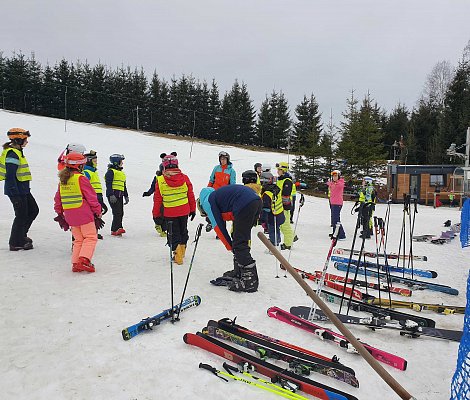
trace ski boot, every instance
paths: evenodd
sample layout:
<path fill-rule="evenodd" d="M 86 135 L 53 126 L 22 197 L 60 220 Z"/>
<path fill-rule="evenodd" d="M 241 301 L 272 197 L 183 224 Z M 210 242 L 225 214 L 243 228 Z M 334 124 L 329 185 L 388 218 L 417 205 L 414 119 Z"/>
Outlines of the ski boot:
<path fill-rule="evenodd" d="M 234 268 L 235 269 L 224 272 L 222 277 L 225 278 L 240 278 L 240 268 L 238 263 L 234 257 L 233 262 Z"/>
<path fill-rule="evenodd" d="M 88 258 L 84 257 L 79 257 L 79 261 L 76 266 L 75 268 L 80 271 L 90 272 L 91 273 L 95 272 L 95 270 L 94 266 Z M 73 272 L 77 272 L 79 271 L 75 271 Z"/>
<path fill-rule="evenodd" d="M 97 236 L 97 237 L 99 240 L 103 240 L 103 236 L 102 235 L 98 233 Z"/>
<path fill-rule="evenodd" d="M 257 291 L 259 283 L 256 266 L 256 262 L 255 261 L 245 266 L 239 266 L 240 270 L 240 278 L 234 278 L 228 287 L 229 291 L 242 292 L 247 292 L 249 293 Z"/>
<path fill-rule="evenodd" d="M 176 264 L 181 265 L 183 264 L 183 260 L 185 255 L 186 245 L 182 244 L 178 244 L 173 254 L 174 254 L 174 260 Z"/>
<path fill-rule="evenodd" d="M 288 246 L 284 243 L 283 242 L 280 246 L 280 249 L 283 250 L 290 250 L 291 248 L 291 246 Z"/>
<path fill-rule="evenodd" d="M 212 230 L 212 226 L 211 223 L 207 223 L 206 227 L 205 228 L 206 232 L 210 232 Z"/>
<path fill-rule="evenodd" d="M 33 249 L 33 245 L 32 242 L 27 242 L 22 246 L 16 246 L 10 245 L 9 247 L 10 251 L 28 250 Z"/>

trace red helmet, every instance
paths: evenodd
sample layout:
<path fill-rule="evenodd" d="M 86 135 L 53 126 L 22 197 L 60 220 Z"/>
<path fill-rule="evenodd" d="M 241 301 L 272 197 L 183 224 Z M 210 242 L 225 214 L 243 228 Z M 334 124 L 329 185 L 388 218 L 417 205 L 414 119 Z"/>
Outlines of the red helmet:
<path fill-rule="evenodd" d="M 66 167 L 67 167 L 75 169 L 79 169 L 80 165 L 84 165 L 87 161 L 86 157 L 82 154 L 81 153 L 71 152 L 64 157 L 64 162 Z"/>

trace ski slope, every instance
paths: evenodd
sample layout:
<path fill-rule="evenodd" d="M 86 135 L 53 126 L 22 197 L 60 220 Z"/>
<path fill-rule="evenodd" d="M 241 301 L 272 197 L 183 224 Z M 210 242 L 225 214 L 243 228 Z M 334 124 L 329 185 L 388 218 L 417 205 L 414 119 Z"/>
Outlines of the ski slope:
<path fill-rule="evenodd" d="M 240 183 L 242 172 L 257 162 L 274 164 L 288 159 L 286 155 L 195 142 L 190 157 L 191 141 L 149 135 L 144 133 L 69 122 L 65 133 L 63 120 L 0 111 L 0 133 L 6 142 L 6 130 L 12 127 L 30 129 L 31 137 L 25 152 L 33 174 L 32 191 L 40 207 L 40 214 L 28 234 L 34 241 L 34 250 L 23 252 L 9 252 L 8 240 L 13 214 L 11 204 L 6 196 L 0 196 L 0 329 L 2 333 L 0 344 L 0 399 L 102 399 L 127 400 L 168 399 L 275 399 L 274 395 L 239 382 L 224 382 L 208 372 L 197 369 L 200 362 L 208 363 L 221 370 L 224 359 L 183 343 L 183 333 L 200 331 L 209 320 L 235 316 L 239 324 L 329 356 L 338 355 L 343 363 L 353 368 L 360 382 L 359 390 L 319 374 L 310 375 L 312 379 L 350 393 L 363 400 L 398 398 L 360 356 L 348 353 L 303 331 L 267 317 L 266 310 L 274 305 L 288 310 L 293 305 L 311 305 L 309 299 L 292 277 L 285 278 L 282 270 L 276 279 L 276 262 L 255 235 L 260 228 L 253 229 L 252 248 L 260 279 L 259 291 L 254 294 L 229 292 L 226 288 L 213 286 L 208 282 L 232 267 L 232 257 L 212 233 L 202 232 L 186 295 L 199 294 L 203 300 L 200 306 L 181 314 L 181 321 L 175 324 L 165 323 L 127 342 L 122 339 L 120 330 L 170 306 L 169 252 L 164 239 L 156 235 L 152 219 L 152 198 L 143 198 L 141 193 L 148 189 L 160 162 L 159 153 L 177 151 L 181 169 L 192 179 L 196 196 L 206 184 L 220 150 L 229 152 Z M 111 211 L 105 216 L 104 240 L 99 241 L 94 259 L 96 274 L 72 273 L 70 263 L 71 235 L 62 231 L 54 221 L 53 199 L 57 186 L 56 159 L 68 142 L 79 142 L 98 152 L 98 166 L 101 178 L 105 174 L 109 154 L 124 153 L 130 203 L 125 207 L 124 224 L 127 233 L 123 238 L 110 237 Z M 349 326 L 355 335 L 375 347 L 400 355 L 408 360 L 407 372 L 383 366 L 417 399 L 435 400 L 448 398 L 451 378 L 455 369 L 458 343 L 428 338 L 411 339 L 402 337 L 393 331 L 371 332 L 362 327 Z M 411 298 L 393 297 L 404 300 L 465 305 L 465 283 L 469 268 L 468 253 L 461 249 L 457 239 L 443 246 L 414 242 L 414 254 L 427 254 L 429 262 L 415 262 L 415 267 L 436 270 L 439 275 L 435 282 L 453 286 L 461 292 L 458 297 L 430 291 L 414 292 Z M 291 264 L 308 272 L 322 268 L 329 246 L 329 208 L 327 199 L 308 197 L 299 217 L 297 232 L 300 239 L 292 250 Z M 417 215 L 415 234 L 441 233 L 443 221 L 459 222 L 459 209 L 422 207 Z M 397 251 L 403 214 L 401 205 L 392 205 L 388 251 Z M 450 329 L 462 329 L 463 315 L 422 314 L 437 321 L 435 326 Z M 175 299 L 179 300 L 194 246 L 189 242 L 185 266 L 175 266 Z M 350 247 L 356 217 L 350 214 L 352 203 L 346 201 L 342 215 L 347 237 L 340 247 Z M 202 219 L 199 215 L 189 225 L 190 241 Z M 385 217 L 386 205 L 378 204 L 375 215 Z M 371 240 L 366 243 L 366 250 L 375 251 L 375 242 Z M 339 273 L 330 265 L 329 272 Z"/>

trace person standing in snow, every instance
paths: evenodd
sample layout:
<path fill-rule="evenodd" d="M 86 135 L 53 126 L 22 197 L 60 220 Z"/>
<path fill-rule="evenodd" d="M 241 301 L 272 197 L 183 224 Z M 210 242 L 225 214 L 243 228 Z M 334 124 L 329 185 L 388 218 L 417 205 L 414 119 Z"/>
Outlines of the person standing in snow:
<path fill-rule="evenodd" d="M 259 284 L 256 265 L 256 261 L 251 256 L 249 243 L 251 239 L 251 230 L 257 223 L 262 207 L 261 200 L 254 190 L 247 186 L 234 184 L 224 186 L 216 190 L 209 187 L 202 189 L 198 200 L 198 207 L 202 216 L 209 218 L 219 238 L 228 250 L 233 252 L 233 260 L 234 266 L 233 270 L 223 273 L 224 277 L 234 278 L 228 287 L 230 291 L 243 292 L 256 292 Z M 229 220 L 233 221 L 233 230 L 231 237 L 227 230 L 225 222 Z"/>
<path fill-rule="evenodd" d="M 74 240 L 72 255 L 72 272 L 79 272 L 84 271 L 89 272 L 95 272 L 95 267 L 91 261 L 94 253 L 97 241 L 97 223 L 101 222 L 102 210 L 95 191 L 90 182 L 81 172 L 86 162 L 86 158 L 82 154 L 71 152 L 64 157 L 64 167 L 59 173 L 60 182 L 54 200 L 54 209 L 57 214 L 55 219 L 64 230 L 71 229 Z"/>
<path fill-rule="evenodd" d="M 259 162 L 254 164 L 254 171 L 257 173 L 258 177 L 257 182 L 259 184 L 261 184 L 260 179 L 262 171 L 263 173 L 263 168 L 261 162 L 260 164 Z"/>
<path fill-rule="evenodd" d="M 263 214 L 264 222 L 266 223 L 270 241 L 274 246 L 278 246 L 281 242 L 281 238 L 280 227 L 285 221 L 284 209 L 282 201 L 281 191 L 279 187 L 273 182 L 274 178 L 270 172 L 263 172 L 261 175 L 262 188 L 261 195 L 263 206 Z"/>
<path fill-rule="evenodd" d="M 361 205 L 360 209 L 361 215 L 361 222 L 363 230 L 362 229 L 360 238 L 370 239 L 373 234 L 373 223 L 372 218 L 373 212 L 375 208 L 376 197 L 376 193 L 375 189 L 373 185 L 373 177 L 367 176 L 363 178 L 362 186 L 359 190 L 359 202 Z"/>
<path fill-rule="evenodd" d="M 159 168 L 156 172 L 149 189 L 145 192 L 143 192 L 142 197 L 149 197 L 154 194 L 157 181 L 158 177 L 162 175 L 163 173 L 163 163 L 161 162 L 159 166 Z M 155 229 L 160 236 L 163 237 L 167 237 L 167 233 L 166 232 L 167 228 L 165 220 L 163 220 L 161 225 L 155 223 Z M 166 156 L 166 153 L 163 153 L 159 155 L 162 161 L 165 156 Z M 176 157 L 178 153 L 174 152 L 173 152 L 170 154 Z M 163 209 L 162 209 L 161 213 L 163 214 Z M 163 207 L 163 203 L 162 206 Z"/>
<path fill-rule="evenodd" d="M 290 214 L 292 206 L 292 198 L 293 184 L 292 179 L 288 171 L 288 164 L 285 162 L 281 162 L 276 164 L 278 178 L 276 183 L 280 190 L 280 194 L 282 198 L 283 208 L 284 208 L 285 222 L 281 225 L 280 229 L 283 234 L 284 238 L 284 243 L 281 244 L 281 250 L 290 250 L 294 239 L 294 234 L 291 226 L 290 219 Z"/>
<path fill-rule="evenodd" d="M 12 128 L 6 133 L 10 141 L 3 145 L 3 151 L 0 157 L 0 181 L 5 180 L 4 192 L 9 198 L 13 206 L 15 217 L 12 225 L 9 243 L 10 251 L 27 250 L 33 249 L 33 241 L 27 235 L 32 223 L 36 218 L 39 213 L 39 209 L 30 189 L 30 182 L 32 178 L 28 163 L 24 155 L 24 149 L 27 145 L 30 132 L 21 128 Z"/>
<path fill-rule="evenodd" d="M 341 219 L 340 215 L 343 204 L 343 195 L 345 184 L 344 180 L 341 176 L 340 170 L 335 170 L 331 172 L 331 180 L 327 182 L 328 188 L 328 195 L 330 207 L 331 221 L 331 226 L 333 229 L 333 234 L 335 230 L 336 224 L 340 224 Z M 341 224 L 338 234 L 338 240 L 343 240 L 346 238 L 344 230 Z"/>
<path fill-rule="evenodd" d="M 103 197 L 103 192 L 101 183 L 97 169 L 97 154 L 95 150 L 91 150 L 86 154 L 83 155 L 86 157 L 86 163 L 83 170 L 83 175 L 88 178 L 91 184 L 97 195 L 98 202 L 99 202 L 102 208 L 102 215 L 105 215 L 108 210 L 108 208 L 104 202 Z M 102 235 L 98 233 L 98 239 L 103 239 Z"/>
<path fill-rule="evenodd" d="M 178 160 L 174 154 L 169 155 L 165 155 L 162 162 L 163 166 L 163 174 L 157 178 L 157 185 L 155 186 L 153 216 L 156 225 L 162 225 L 165 220 L 167 225 L 172 223 L 172 233 L 171 238 L 168 234 L 168 245 L 171 246 L 175 263 L 182 266 L 185 257 L 186 247 L 189 236 L 187 226 L 189 215 L 192 222 L 195 217 L 196 203 L 192 184 L 190 180 L 178 167 Z"/>
<path fill-rule="evenodd" d="M 84 145 L 79 143 L 69 143 L 59 156 L 57 162 L 58 162 L 58 166 L 57 167 L 58 171 L 61 171 L 65 166 L 64 160 L 65 156 L 71 152 L 76 152 L 82 154 L 86 153 L 86 149 Z"/>
<path fill-rule="evenodd" d="M 111 227 L 111 232 L 112 236 L 121 236 L 126 232 L 122 225 L 122 222 L 124 214 L 124 205 L 128 204 L 129 200 L 126 183 L 126 176 L 123 170 L 123 161 L 125 157 L 119 154 L 114 154 L 109 157 L 110 163 L 108 165 L 108 169 L 105 175 L 106 189 L 106 194 L 113 213 L 113 219 Z"/>

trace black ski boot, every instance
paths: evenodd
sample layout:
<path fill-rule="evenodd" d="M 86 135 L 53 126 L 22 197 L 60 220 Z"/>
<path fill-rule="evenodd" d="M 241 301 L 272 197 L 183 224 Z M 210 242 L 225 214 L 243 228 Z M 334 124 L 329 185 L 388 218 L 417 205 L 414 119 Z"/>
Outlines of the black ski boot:
<path fill-rule="evenodd" d="M 240 278 L 240 267 L 234 256 L 233 262 L 234 268 L 235 269 L 227 271 L 223 273 L 223 277 L 226 278 Z"/>
<path fill-rule="evenodd" d="M 288 246 L 283 243 L 280 245 L 280 249 L 283 250 L 290 250 L 291 248 L 291 246 Z"/>
<path fill-rule="evenodd" d="M 212 229 L 212 225 L 209 223 L 208 222 L 205 228 L 206 232 L 210 232 Z"/>
<path fill-rule="evenodd" d="M 259 283 L 256 266 L 256 262 L 243 266 L 240 265 L 240 272 L 241 270 L 240 278 L 234 278 L 232 282 L 229 286 L 229 290 L 237 292 L 256 292 L 258 288 Z"/>

